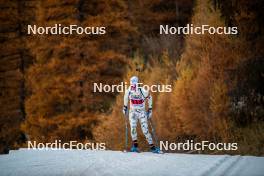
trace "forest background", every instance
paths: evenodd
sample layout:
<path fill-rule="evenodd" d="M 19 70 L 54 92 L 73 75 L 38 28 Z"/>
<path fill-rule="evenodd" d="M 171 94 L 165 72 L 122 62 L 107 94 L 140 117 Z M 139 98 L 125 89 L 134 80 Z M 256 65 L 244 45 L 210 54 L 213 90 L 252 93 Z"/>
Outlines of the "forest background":
<path fill-rule="evenodd" d="M 105 142 L 108 149 L 121 150 L 124 145 L 124 118 L 122 114 L 123 98 L 123 93 L 93 93 L 93 82 L 101 82 L 107 84 L 117 84 L 123 81 L 128 81 L 130 76 L 135 75 L 139 76 L 141 81 L 146 84 L 173 84 L 173 89 L 171 93 L 154 93 L 153 118 L 157 127 L 157 133 L 160 140 L 175 142 L 181 142 L 188 139 L 197 141 L 206 140 L 213 142 L 237 142 L 239 149 L 230 154 L 241 154 L 264 155 L 264 90 L 263 86 L 264 50 L 264 16 L 263 12 L 264 1 L 250 0 L 143 0 L 126 1 L 122 0 L 70 0 L 66 1 L 52 0 L 0 0 L 0 6 L 1 10 L 0 15 L 0 90 L 0 153 L 7 153 L 9 149 L 15 149 L 25 145 L 26 140 L 34 140 L 40 142 L 53 142 L 56 138 L 66 142 L 71 140 L 101 142 Z M 82 26 L 106 26 L 108 34 L 101 36 L 77 35 L 51 35 L 43 36 L 26 35 L 27 24 L 35 24 L 39 26 L 52 26 L 57 23 L 64 25 L 76 24 Z M 159 35 L 159 25 L 166 24 L 173 26 L 185 26 L 188 22 L 197 25 L 207 24 L 211 26 L 238 26 L 239 34 L 234 36 L 226 35 Z M 146 147 L 142 134 L 140 134 L 141 148 Z M 231 153 L 226 151 L 215 151 L 219 153 Z"/>

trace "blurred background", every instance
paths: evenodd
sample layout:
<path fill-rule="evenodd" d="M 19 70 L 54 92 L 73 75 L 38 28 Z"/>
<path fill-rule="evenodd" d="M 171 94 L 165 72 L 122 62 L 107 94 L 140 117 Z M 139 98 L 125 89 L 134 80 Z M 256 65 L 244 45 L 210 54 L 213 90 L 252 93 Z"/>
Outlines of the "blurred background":
<path fill-rule="evenodd" d="M 153 93 L 153 119 L 157 127 L 157 133 L 160 140 L 175 142 L 181 142 L 192 139 L 196 141 L 207 140 L 214 142 L 238 142 L 238 150 L 230 154 L 264 155 L 264 49 L 264 13 L 264 1 L 253 0 L 143 0 L 126 1 L 122 0 L 69 0 L 65 1 L 53 0 L 0 0 L 0 90 L 0 153 L 6 153 L 10 150 L 25 146 L 27 140 L 42 142 L 53 142 L 57 139 L 66 142 L 71 140 L 99 142 L 105 142 L 108 149 L 119 150 L 123 149 L 125 133 L 124 118 L 122 114 L 123 98 L 123 93 L 93 93 L 93 83 L 118 84 L 122 81 L 128 82 L 130 76 L 137 75 L 144 84 L 170 84 L 174 87 L 172 93 Z M 211 26 L 238 26 L 239 34 L 234 36 L 226 35 L 159 35 L 159 25 L 184 26 L 188 23 L 199 25 L 207 24 Z M 27 24 L 42 26 L 54 26 L 54 24 L 88 26 L 106 26 L 106 35 L 97 36 L 85 35 L 27 35 Z M 140 146 L 144 149 L 147 145 L 140 132 Z M 231 153 L 227 151 L 215 151 L 223 153 Z"/>

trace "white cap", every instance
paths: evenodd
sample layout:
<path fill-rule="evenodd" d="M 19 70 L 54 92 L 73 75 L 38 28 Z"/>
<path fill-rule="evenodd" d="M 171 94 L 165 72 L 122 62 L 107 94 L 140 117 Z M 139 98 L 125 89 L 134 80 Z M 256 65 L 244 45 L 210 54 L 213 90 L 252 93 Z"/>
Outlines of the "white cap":
<path fill-rule="evenodd" d="M 135 85 L 138 84 L 138 80 L 139 81 L 137 76 L 134 76 L 130 78 L 130 83 L 131 85 Z"/>

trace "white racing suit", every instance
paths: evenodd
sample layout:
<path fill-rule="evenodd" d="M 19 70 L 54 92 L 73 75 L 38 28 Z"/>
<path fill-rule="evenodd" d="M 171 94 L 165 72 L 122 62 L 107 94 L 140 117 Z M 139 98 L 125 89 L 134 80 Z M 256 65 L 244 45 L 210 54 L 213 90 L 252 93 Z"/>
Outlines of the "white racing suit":
<path fill-rule="evenodd" d="M 129 99 L 130 101 L 129 120 L 130 124 L 132 141 L 137 141 L 137 131 L 136 129 L 138 120 L 140 122 L 142 131 L 146 138 L 147 141 L 151 146 L 153 143 L 152 137 L 148 129 L 148 118 L 146 112 L 145 105 L 145 101 L 148 100 L 148 107 L 152 109 L 152 98 L 148 91 L 144 90 L 143 88 L 139 87 L 134 88 L 134 89 L 131 87 L 126 90 L 124 97 L 124 106 L 125 106 L 129 105 L 128 104 Z"/>

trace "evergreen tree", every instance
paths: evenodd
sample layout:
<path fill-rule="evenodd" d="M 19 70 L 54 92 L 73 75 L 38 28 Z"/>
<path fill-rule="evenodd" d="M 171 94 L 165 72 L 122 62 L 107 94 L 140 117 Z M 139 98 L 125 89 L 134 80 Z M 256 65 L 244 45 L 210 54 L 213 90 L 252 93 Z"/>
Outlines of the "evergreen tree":
<path fill-rule="evenodd" d="M 58 1 L 40 1 L 36 10 L 38 15 L 37 25 L 43 26 L 52 25 L 55 23 L 64 25 L 77 24 L 84 27 L 89 26 L 106 26 L 106 35 L 102 36 L 86 36 L 88 35 L 61 36 L 55 35 L 51 36 L 36 36 L 31 46 L 31 49 L 36 59 L 30 68 L 27 73 L 27 87 L 30 93 L 26 101 L 26 106 L 27 118 L 23 128 L 31 139 L 42 141 L 49 141 L 55 139 L 67 140 L 78 139 L 82 141 L 86 139 L 93 140 L 93 126 L 97 124 L 99 120 L 95 115 L 98 112 L 104 112 L 108 111 L 114 99 L 115 93 L 93 93 L 93 83 L 113 84 L 120 82 L 122 75 L 125 70 L 125 54 L 130 46 L 126 43 L 130 34 L 133 30 L 128 21 L 125 20 L 127 11 L 126 4 L 121 1 L 67 1 L 67 3 Z"/>

